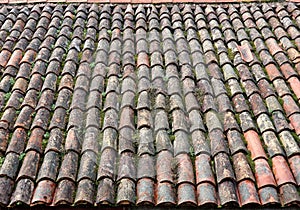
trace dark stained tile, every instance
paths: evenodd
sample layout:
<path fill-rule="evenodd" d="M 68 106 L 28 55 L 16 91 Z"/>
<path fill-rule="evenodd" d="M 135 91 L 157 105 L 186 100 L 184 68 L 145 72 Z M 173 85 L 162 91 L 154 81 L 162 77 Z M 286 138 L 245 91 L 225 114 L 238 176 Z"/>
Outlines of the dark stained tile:
<path fill-rule="evenodd" d="M 146 178 L 141 178 L 137 183 L 137 197 L 136 204 L 142 206 L 153 206 L 154 204 L 154 182 L 152 179 Z"/>
<path fill-rule="evenodd" d="M 17 172 L 20 160 L 19 159 L 19 155 L 15 153 L 12 152 L 7 154 L 1 168 L 0 172 L 1 176 L 5 176 L 10 179 L 13 180 L 16 178 L 17 174 Z M 6 183 L 8 183 L 7 180 Z M 4 181 L 3 179 L 2 181 Z"/>
<path fill-rule="evenodd" d="M 30 205 L 31 196 L 33 195 L 34 186 L 34 182 L 32 180 L 25 178 L 24 179 L 20 179 L 16 184 L 16 187 L 12 195 L 9 206 L 15 206 L 20 202 L 21 204 Z"/>
<path fill-rule="evenodd" d="M 14 185 L 13 181 L 9 178 L 5 177 L 1 177 L 0 180 L 1 191 L 0 192 L 1 197 L 0 201 L 1 205 L 6 206 L 8 205 L 10 201 L 10 197 L 13 191 L 13 185 Z"/>
<path fill-rule="evenodd" d="M 56 206 L 59 205 L 68 205 L 72 204 L 74 200 L 73 195 L 75 191 L 75 183 L 67 179 L 66 179 L 59 182 L 56 189 L 55 190 L 55 194 L 54 192 L 52 204 Z"/>
<path fill-rule="evenodd" d="M 242 207 L 250 206 L 252 207 L 260 205 L 260 201 L 258 195 L 254 182 L 250 180 L 244 180 L 238 184 L 238 188 L 240 197 L 240 202 Z"/>

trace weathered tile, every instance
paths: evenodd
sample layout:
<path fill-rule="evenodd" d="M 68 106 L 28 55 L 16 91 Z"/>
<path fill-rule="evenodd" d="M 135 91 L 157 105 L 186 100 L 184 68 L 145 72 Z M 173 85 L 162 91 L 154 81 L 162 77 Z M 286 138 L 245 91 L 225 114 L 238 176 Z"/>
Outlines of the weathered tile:
<path fill-rule="evenodd" d="M 86 204 L 92 205 L 94 203 L 95 191 L 95 185 L 92 180 L 86 179 L 82 179 L 78 184 L 75 199 L 74 201 L 75 205 Z"/>
<path fill-rule="evenodd" d="M 238 184 L 238 188 L 241 202 L 241 206 L 243 207 L 247 206 L 251 206 L 251 207 L 260 205 L 260 202 L 257 191 L 253 182 L 249 180 L 244 180 Z"/>
<path fill-rule="evenodd" d="M 216 191 L 215 186 L 210 183 L 205 182 L 203 183 L 199 183 L 201 184 L 197 185 L 197 196 L 198 206 L 203 207 L 216 207 L 218 204 L 217 195 Z"/>
<path fill-rule="evenodd" d="M 29 179 L 23 178 L 25 179 L 21 179 L 17 182 L 16 187 L 13 194 L 12 195 L 11 200 L 9 205 L 12 206 L 16 206 L 19 202 L 23 204 L 30 205 L 31 196 L 33 195 L 34 186 L 34 182 Z"/>
<path fill-rule="evenodd" d="M 255 180 L 252 171 L 248 162 L 247 159 L 246 155 L 240 152 L 234 155 L 233 156 L 233 166 L 234 168 L 237 181 L 237 182 L 241 182 L 241 181 L 249 179 L 255 182 Z"/>
<path fill-rule="evenodd" d="M 137 187 L 136 185 L 137 191 L 137 197 L 136 204 L 142 206 L 149 206 L 147 205 L 153 206 L 154 204 L 154 182 L 152 179 L 146 178 L 141 178 L 137 183 Z"/>
<path fill-rule="evenodd" d="M 233 206 L 238 206 L 238 198 L 237 194 L 236 189 L 233 182 L 231 181 L 225 181 L 221 183 L 220 183 L 218 187 L 219 187 L 219 191 L 220 203 L 222 206 L 230 206 L 235 207 Z"/>
<path fill-rule="evenodd" d="M 174 188 L 171 183 L 166 182 L 162 182 L 164 183 L 159 183 L 157 184 L 156 193 L 156 205 L 163 206 L 171 206 L 176 204 L 175 193 Z"/>
<path fill-rule="evenodd" d="M 299 199 L 300 201 L 299 194 L 297 192 L 297 188 L 292 184 L 283 184 L 279 189 L 279 190 L 281 197 L 281 202 L 282 206 L 289 206 L 294 205 L 299 206 Z"/>
<path fill-rule="evenodd" d="M 10 201 L 10 197 L 13 191 L 13 187 L 14 183 L 10 178 L 5 177 L 1 177 L 0 180 L 0 184 L 1 188 L 0 193 L 0 201 L 1 205 L 6 206 L 8 205 Z"/>
<path fill-rule="evenodd" d="M 167 182 L 173 183 L 173 173 L 172 169 L 173 165 L 173 155 L 171 152 L 167 151 L 161 151 L 157 156 L 156 165 L 157 179 L 158 183 L 164 182 L 168 181 Z"/>
<path fill-rule="evenodd" d="M 209 133 L 210 144 L 211 150 L 211 155 L 214 156 L 218 154 L 219 153 L 223 152 L 228 154 L 229 152 L 228 147 L 226 143 L 225 137 L 222 131 L 218 129 L 215 129 Z"/>
<path fill-rule="evenodd" d="M 53 196 L 55 190 L 56 184 L 52 181 L 47 180 L 43 180 L 39 182 L 38 181 L 37 187 L 36 185 L 35 189 L 31 202 L 32 205 L 43 204 L 49 204 L 52 202 Z"/>
<path fill-rule="evenodd" d="M 215 179 L 213 174 L 211 164 L 210 166 L 211 159 L 209 155 L 205 154 L 199 154 L 201 155 L 197 155 L 195 160 L 196 176 L 196 183 L 199 184 L 207 182 L 211 182 L 210 183 L 215 185 Z"/>
<path fill-rule="evenodd" d="M 136 187 L 134 182 L 130 179 L 123 178 L 122 180 L 121 178 L 119 185 L 118 184 L 117 195 L 117 199 L 116 201 L 118 205 L 129 205 L 135 203 L 136 195 Z"/>
<path fill-rule="evenodd" d="M 19 159 L 19 155 L 15 153 L 11 152 L 5 156 L 5 159 L 3 163 L 0 171 L 0 175 L 5 176 L 13 180 L 16 178 L 18 168 L 20 160 Z M 3 184 L 8 183 L 9 183 L 6 179 L 6 182 L 3 178 Z M 4 195 L 3 195 L 4 197 L 6 196 Z"/>
<path fill-rule="evenodd" d="M 260 196 L 261 204 L 264 206 L 277 205 L 281 202 L 280 201 L 276 190 L 277 189 L 271 186 L 267 186 L 258 190 L 259 196 Z"/>
<path fill-rule="evenodd" d="M 62 179 L 67 179 L 71 180 L 75 182 L 77 173 L 78 161 L 78 154 L 72 151 L 71 151 L 67 153 L 63 158 L 57 178 L 57 181 L 64 180 Z"/>
<path fill-rule="evenodd" d="M 40 154 L 34 151 L 28 151 L 25 155 L 23 162 L 18 174 L 17 179 L 18 180 L 26 179 L 30 178 L 31 179 L 35 179 L 38 171 L 39 162 L 40 158 Z"/>
<path fill-rule="evenodd" d="M 255 161 L 254 159 L 255 167 L 255 173 L 256 181 L 258 188 L 260 188 L 265 187 L 269 185 L 275 187 L 277 186 L 272 172 L 268 163 L 265 159 L 256 159 Z"/>
<path fill-rule="evenodd" d="M 231 163 L 229 157 L 226 153 L 218 153 L 215 157 L 214 155 L 215 171 L 216 169 L 217 182 L 220 183 L 224 181 L 225 180 L 234 180 L 236 179 L 233 171 Z"/>
<path fill-rule="evenodd" d="M 53 200 L 52 204 L 56 206 L 61 205 L 69 205 L 73 203 L 74 199 L 73 195 L 75 191 L 75 183 L 67 179 L 66 179 L 59 182 L 55 191 L 54 197 Z"/>

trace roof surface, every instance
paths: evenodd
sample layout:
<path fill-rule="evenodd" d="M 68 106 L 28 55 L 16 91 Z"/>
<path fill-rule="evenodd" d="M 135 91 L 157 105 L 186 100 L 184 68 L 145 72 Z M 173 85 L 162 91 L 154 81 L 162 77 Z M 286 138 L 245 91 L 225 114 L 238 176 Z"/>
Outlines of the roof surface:
<path fill-rule="evenodd" d="M 296 3 L 262 3 L 251 4 L 194 5 L 190 4 L 171 5 L 101 5 L 91 4 L 0 6 L 0 68 L 1 72 L 0 89 L 1 116 L 0 121 L 0 150 L 1 154 L 0 183 L 0 202 L 1 206 L 32 205 L 110 205 L 114 206 L 135 205 L 220 207 L 229 206 L 286 206 L 299 204 L 300 164 L 299 136 L 300 132 L 300 77 L 300 9 Z"/>

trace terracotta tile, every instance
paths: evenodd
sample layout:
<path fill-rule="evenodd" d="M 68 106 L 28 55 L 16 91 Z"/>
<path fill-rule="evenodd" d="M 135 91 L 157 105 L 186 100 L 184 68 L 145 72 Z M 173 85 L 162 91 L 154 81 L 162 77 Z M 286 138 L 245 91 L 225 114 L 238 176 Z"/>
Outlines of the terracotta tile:
<path fill-rule="evenodd" d="M 31 199 L 31 203 L 32 205 L 41 204 L 49 204 L 52 202 L 53 196 L 54 191 L 56 186 L 54 182 L 47 180 L 43 180 L 38 183 L 35 189 L 32 200 Z"/>
<path fill-rule="evenodd" d="M 245 111 L 250 111 L 249 107 L 245 98 L 242 94 L 239 94 L 235 95 L 232 99 L 233 104 L 236 111 L 237 112 L 239 113 Z"/>
<path fill-rule="evenodd" d="M 15 50 L 12 54 L 9 60 L 8 61 L 6 66 L 12 66 L 16 68 L 20 67 L 19 66 L 19 64 L 22 58 L 22 51 L 20 50 Z M 22 3 L 20 2 L 14 2 L 17 3 Z"/>
<path fill-rule="evenodd" d="M 126 179 L 121 179 L 117 189 L 117 199 L 116 201 L 118 205 L 129 205 L 135 203 L 136 194 L 135 183 L 130 179 L 128 179 L 124 178 Z"/>
<path fill-rule="evenodd" d="M 293 68 L 289 63 L 285 63 L 281 65 L 280 68 L 281 71 L 285 78 L 288 79 L 292 77 L 292 76 L 296 76 L 297 74 Z"/>
<path fill-rule="evenodd" d="M 267 110 L 263 101 L 259 94 L 254 94 L 250 96 L 249 99 L 250 105 L 251 103 L 252 110 L 255 116 L 257 116 L 263 113 L 267 113 Z"/>
<path fill-rule="evenodd" d="M 77 176 L 77 181 L 79 181 L 83 179 L 87 179 L 94 180 L 96 179 L 96 174 L 97 166 L 95 160 L 97 159 L 97 155 L 92 151 L 88 151 L 90 150 L 86 151 L 81 155 L 81 158 Z"/>
<path fill-rule="evenodd" d="M 194 180 L 193 167 L 191 160 L 188 154 L 180 154 L 176 156 L 177 175 L 178 176 L 177 180 L 177 184 L 180 184 L 186 182 L 193 184 L 194 184 Z"/>
<path fill-rule="evenodd" d="M 28 178 L 35 179 L 38 171 L 38 166 L 40 158 L 40 154 L 34 151 L 28 151 L 25 156 L 21 167 L 17 178 L 19 180 L 22 178 Z"/>
<path fill-rule="evenodd" d="M 291 121 L 291 125 L 297 134 L 298 136 L 300 133 L 300 126 L 299 121 L 300 123 L 299 119 L 300 121 L 300 114 L 296 113 L 292 115 L 289 117 L 290 123 Z"/>
<path fill-rule="evenodd" d="M 78 158 L 78 154 L 72 151 L 69 151 L 64 157 L 57 177 L 57 181 L 64 180 L 62 179 L 67 179 L 71 180 L 75 182 L 76 174 L 77 176 Z"/>
<path fill-rule="evenodd" d="M 210 163 L 211 159 L 210 158 L 207 154 L 201 154 L 198 156 L 196 156 L 195 164 L 196 172 L 196 183 L 199 184 L 205 182 L 210 182 L 211 184 L 215 185 L 215 180 Z"/>
<path fill-rule="evenodd" d="M 198 203 L 196 203 L 195 189 L 194 185 L 193 185 L 189 183 L 183 183 L 179 185 L 177 191 L 178 196 L 178 200 L 177 202 L 179 206 L 194 206 Z"/>
<path fill-rule="evenodd" d="M 291 96 L 289 95 L 284 95 L 286 96 L 282 97 L 283 101 L 283 107 L 286 113 L 287 117 L 288 117 L 295 113 L 299 113 L 300 111 L 299 107 L 298 106 Z"/>
<path fill-rule="evenodd" d="M 300 160 L 299 155 L 295 155 L 295 156 L 289 158 L 288 162 L 289 162 L 291 170 L 294 176 L 297 183 L 298 186 L 299 184 L 300 179 L 299 174 L 300 176 L 299 171 L 299 166 L 300 162 L 299 162 Z"/>
<path fill-rule="evenodd" d="M 294 155 L 299 153 L 300 149 L 296 142 L 296 139 L 295 139 L 290 131 L 281 131 L 283 132 L 279 133 L 279 137 L 288 158 Z"/>
<path fill-rule="evenodd" d="M 0 173 L 2 176 L 6 176 L 13 180 L 16 178 L 18 168 L 19 164 L 19 155 L 14 153 L 8 153 L 6 156 L 0 171 Z"/>
<path fill-rule="evenodd" d="M 280 202 L 277 192 L 276 188 L 267 186 L 268 187 L 264 187 L 258 190 L 259 195 L 261 203 L 264 206 L 279 206 Z"/>
<path fill-rule="evenodd" d="M 7 141 L 8 139 L 8 133 L 3 133 L 2 132 L 1 137 L 4 137 L 2 141 L 2 146 L 6 148 L 7 147 L 6 153 L 7 152 L 14 152 L 19 154 L 23 152 L 24 150 L 27 137 L 27 133 L 26 133 L 25 129 L 21 128 L 16 128 L 12 135 L 11 139 L 9 143 L 9 145 Z M 7 143 L 8 144 L 8 148 L 7 145 Z M 6 131 L 8 131 L 7 129 Z"/>
<path fill-rule="evenodd" d="M 198 206 L 203 206 L 203 207 L 207 206 L 216 207 L 218 202 L 217 200 L 217 196 L 215 186 L 209 183 L 203 182 L 205 183 L 199 183 L 201 184 L 197 185 L 197 196 Z"/>
<path fill-rule="evenodd" d="M 263 79 L 259 81 L 258 82 L 257 84 L 260 90 L 261 94 L 263 98 L 266 98 L 272 95 L 275 96 L 276 96 L 272 87 L 267 80 Z"/>
<path fill-rule="evenodd" d="M 120 117 L 120 121 L 119 128 L 127 127 L 131 127 L 130 128 L 134 129 L 134 113 L 133 109 L 129 108 L 130 107 L 126 107 L 122 109 Z"/>
<path fill-rule="evenodd" d="M 91 205 L 94 203 L 95 191 L 95 185 L 92 180 L 86 179 L 82 179 L 78 184 L 77 190 L 74 202 L 75 205 L 85 204 L 86 205 Z"/>
<path fill-rule="evenodd" d="M 10 179 L 6 177 L 1 177 L 0 180 L 0 184 L 1 188 L 0 193 L 0 201 L 1 205 L 6 206 L 8 205 L 10 201 L 10 197 L 12 193 L 13 189 L 14 182 Z"/>
<path fill-rule="evenodd" d="M 209 134 L 210 141 L 211 153 L 213 157 L 217 155 L 219 153 L 223 152 L 228 154 L 229 152 L 228 148 L 226 144 L 225 136 L 224 136 L 222 131 L 218 129 L 212 130 Z"/>
<path fill-rule="evenodd" d="M 238 197 L 237 194 L 236 189 L 232 181 L 224 181 L 218 185 L 219 193 L 220 203 L 222 206 L 235 207 L 233 206 L 237 207 L 239 205 L 238 201 Z"/>
<path fill-rule="evenodd" d="M 234 155 L 233 156 L 233 169 L 234 167 L 237 182 L 244 181 L 242 180 L 248 179 L 252 180 L 254 182 L 255 180 L 253 174 L 246 157 L 243 153 L 240 152 Z"/>
<path fill-rule="evenodd" d="M 247 152 L 247 149 L 243 141 L 242 136 L 240 132 L 235 130 L 230 130 L 227 132 L 227 136 L 228 144 L 231 154 L 233 155 L 238 152 Z"/>
<path fill-rule="evenodd" d="M 293 206 L 291 205 L 299 206 L 299 204 L 300 198 L 298 193 L 297 192 L 297 188 L 292 184 L 283 184 L 279 189 L 280 194 L 281 196 L 281 200 L 282 206 Z"/>
<path fill-rule="evenodd" d="M 157 180 L 159 182 L 169 181 L 169 182 L 173 183 L 173 175 L 172 169 L 173 155 L 168 151 L 161 151 L 157 156 L 156 164 Z"/>
<path fill-rule="evenodd" d="M 164 183 L 158 183 L 157 186 L 156 190 L 156 194 L 155 199 L 156 197 L 156 205 L 163 206 L 172 206 L 176 204 L 175 196 L 175 192 L 173 187 L 172 184 L 171 184 L 167 182 L 162 182 Z"/>
<path fill-rule="evenodd" d="M 238 46 L 238 50 L 239 50 L 243 60 L 247 62 L 251 62 L 253 60 L 253 56 L 251 51 L 249 47 L 247 46 L 249 45 L 241 45 L 243 46 Z"/>
<path fill-rule="evenodd" d="M 67 179 L 66 179 L 59 182 L 55 191 L 55 192 L 52 204 L 56 206 L 57 205 L 61 205 L 65 204 L 70 205 L 72 204 L 74 199 L 73 196 L 73 195 L 75 191 L 75 183 Z"/>
<path fill-rule="evenodd" d="M 244 133 L 245 140 L 247 141 L 247 147 L 251 153 L 251 156 L 252 160 L 255 160 L 259 158 L 267 158 L 260 139 L 256 131 L 250 130 Z"/>
<path fill-rule="evenodd" d="M 272 158 L 273 167 L 273 171 L 278 185 L 279 186 L 289 183 L 296 184 L 293 176 L 287 163 L 287 162 L 284 157 L 280 156 L 276 156 Z"/>
<path fill-rule="evenodd" d="M 255 172 L 256 182 L 259 189 L 269 185 L 275 187 L 277 186 L 272 172 L 268 163 L 265 159 L 256 159 L 255 161 L 254 159 L 255 168 Z"/>
<path fill-rule="evenodd" d="M 268 75 L 271 81 L 272 81 L 277 78 L 282 78 L 282 75 L 275 65 L 272 63 L 270 64 L 265 67 Z"/>
<path fill-rule="evenodd" d="M 31 198 L 33 194 L 34 186 L 34 182 L 29 179 L 21 179 L 17 182 L 16 187 L 12 195 L 9 206 L 16 206 L 18 203 L 19 202 L 23 204 L 29 205 L 30 203 Z"/>
<path fill-rule="evenodd" d="M 226 180 L 234 180 L 236 179 L 234 174 L 232 166 L 228 155 L 224 153 L 219 153 L 214 157 L 215 169 L 217 178 L 217 182 L 220 184 L 222 182 Z"/>
<path fill-rule="evenodd" d="M 290 77 L 288 80 L 289 83 L 294 93 L 299 100 L 300 97 L 300 90 L 299 92 L 300 84 L 299 79 L 296 77 Z"/>
<path fill-rule="evenodd" d="M 29 138 L 26 148 L 27 152 L 29 150 L 34 150 L 40 153 L 42 153 L 43 148 L 42 147 L 43 140 L 45 132 L 43 129 L 39 128 L 34 128 Z"/>
<path fill-rule="evenodd" d="M 97 205 L 101 205 L 101 204 L 105 205 L 110 204 L 114 204 L 115 201 L 114 200 L 115 194 L 114 196 L 114 191 L 110 190 L 114 187 L 114 184 L 112 180 L 108 178 L 104 178 L 99 181 L 96 200 Z"/>
<path fill-rule="evenodd" d="M 253 181 L 249 180 L 244 180 L 238 184 L 238 188 L 239 192 L 241 205 L 242 207 L 249 206 L 253 207 L 256 206 L 260 205 L 260 202 L 256 188 Z"/>
<path fill-rule="evenodd" d="M 141 206 L 148 205 L 153 206 L 154 204 L 154 181 L 151 179 L 145 178 L 141 178 L 137 183 L 137 199 L 136 204 Z"/>
<path fill-rule="evenodd" d="M 267 39 L 266 42 L 267 45 L 270 51 L 270 52 L 273 56 L 279 52 L 282 52 L 283 51 L 279 46 L 274 38 L 269 38 L 271 39 Z"/>
<path fill-rule="evenodd" d="M 135 180 L 136 178 L 136 168 L 133 161 L 134 161 L 134 157 L 132 153 L 128 152 L 124 152 L 126 153 L 122 153 L 119 162 L 118 175 L 117 179 L 120 180 L 121 180 L 125 178 Z"/>

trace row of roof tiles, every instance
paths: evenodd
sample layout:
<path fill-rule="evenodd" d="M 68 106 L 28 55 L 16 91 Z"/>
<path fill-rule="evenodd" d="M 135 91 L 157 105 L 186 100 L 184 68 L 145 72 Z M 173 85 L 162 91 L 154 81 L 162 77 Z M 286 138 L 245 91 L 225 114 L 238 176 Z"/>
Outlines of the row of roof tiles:
<path fill-rule="evenodd" d="M 0 94 L 1 111 L 0 128 L 0 146 L 2 165 L 0 169 L 0 202 L 1 206 L 32 205 L 44 204 L 49 205 L 130 205 L 233 206 L 299 205 L 300 200 L 298 192 L 300 181 L 300 151 L 299 144 L 300 126 L 299 89 L 300 10 L 295 3 L 215 5 L 211 6 L 191 5 L 187 4 L 167 6 L 140 5 L 136 7 L 131 5 L 42 5 L 14 7 L 2 6 L 0 10 L 0 65 L 1 69 Z"/>

